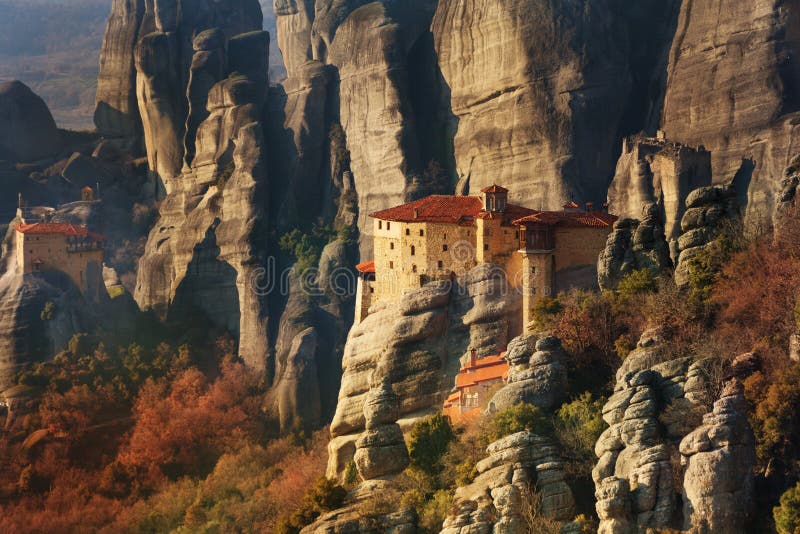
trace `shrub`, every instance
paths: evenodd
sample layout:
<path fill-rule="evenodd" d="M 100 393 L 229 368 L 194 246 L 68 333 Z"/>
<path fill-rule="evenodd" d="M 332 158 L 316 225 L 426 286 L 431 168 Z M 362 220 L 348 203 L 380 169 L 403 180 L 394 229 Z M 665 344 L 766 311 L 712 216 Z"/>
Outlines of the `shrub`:
<path fill-rule="evenodd" d="M 780 505 L 773 508 L 773 516 L 775 523 L 776 529 L 779 534 L 796 534 L 800 533 L 800 483 L 782 494 L 779 501 Z"/>
<path fill-rule="evenodd" d="M 328 226 L 322 226 L 314 225 L 309 231 L 305 232 L 295 228 L 285 234 L 280 238 L 279 243 L 280 249 L 289 254 L 295 259 L 296 263 L 295 267 L 297 272 L 301 274 L 317 265 L 323 249 L 337 234 Z"/>
<path fill-rule="evenodd" d="M 486 440 L 490 443 L 512 434 L 526 430 L 541 435 L 551 435 L 553 431 L 552 421 L 536 406 L 524 402 L 510 407 L 495 414 L 487 424 L 485 431 Z"/>
<path fill-rule="evenodd" d="M 411 466 L 433 475 L 437 475 L 442 469 L 442 457 L 447 451 L 449 445 L 455 437 L 449 418 L 440 414 L 416 422 L 411 431 L 408 446 Z"/>
<path fill-rule="evenodd" d="M 555 434 L 565 454 L 570 460 L 568 467 L 579 474 L 586 475 L 591 468 L 594 460 L 594 447 L 597 440 L 607 426 L 602 417 L 602 410 L 605 399 L 593 399 L 590 392 L 584 392 L 572 401 L 563 405 L 557 412 L 555 422 Z"/>
<path fill-rule="evenodd" d="M 527 326 L 537 331 L 546 330 L 550 328 L 555 320 L 557 315 L 562 311 L 562 305 L 559 300 L 549 297 L 541 297 L 535 301 L 532 312 L 532 324 Z"/>
<path fill-rule="evenodd" d="M 301 506 L 289 515 L 280 519 L 274 531 L 278 533 L 293 534 L 298 533 L 301 529 L 310 524 L 323 512 L 335 509 L 342 505 L 347 494 L 346 490 L 331 480 L 323 476 L 319 478 L 313 486 L 306 491 Z"/>
<path fill-rule="evenodd" d="M 636 270 L 627 275 L 619 282 L 616 293 L 618 298 L 623 302 L 629 302 L 633 300 L 642 293 L 653 292 L 657 290 L 656 277 L 650 270 L 645 268 L 645 269 Z"/>

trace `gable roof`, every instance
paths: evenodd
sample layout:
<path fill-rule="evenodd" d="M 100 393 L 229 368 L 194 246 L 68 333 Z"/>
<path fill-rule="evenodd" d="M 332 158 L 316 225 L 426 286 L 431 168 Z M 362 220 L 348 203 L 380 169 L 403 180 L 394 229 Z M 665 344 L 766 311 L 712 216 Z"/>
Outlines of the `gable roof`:
<path fill-rule="evenodd" d="M 56 234 L 71 237 L 90 237 L 99 241 L 106 241 L 105 237 L 99 234 L 91 232 L 85 226 L 81 226 L 65 223 L 50 223 L 38 222 L 40 223 L 21 224 L 16 226 L 16 230 L 21 233 L 27 235 L 52 235 Z"/>
<path fill-rule="evenodd" d="M 509 190 L 501 186 L 494 184 L 481 190 L 481 193 L 507 193 L 510 191 Z"/>
<path fill-rule="evenodd" d="M 615 216 L 602 211 L 536 211 L 531 214 L 514 221 L 513 224 L 518 225 L 522 225 L 528 223 L 535 223 L 551 225 L 558 225 L 576 227 L 610 227 L 619 218 Z"/>
<path fill-rule="evenodd" d="M 460 389 L 466 387 L 472 386 L 483 382 L 499 380 L 503 380 L 507 378 L 509 369 L 509 365 L 504 357 L 505 351 L 501 354 L 482 358 L 477 360 L 474 365 L 469 363 L 462 367 L 456 378 L 456 387 Z"/>
<path fill-rule="evenodd" d="M 471 196 L 431 195 L 415 201 L 370 214 L 370 217 L 383 220 L 402 222 L 433 222 L 457 224 L 464 222 L 470 222 L 475 219 L 483 208 L 483 204 L 480 198 Z"/>

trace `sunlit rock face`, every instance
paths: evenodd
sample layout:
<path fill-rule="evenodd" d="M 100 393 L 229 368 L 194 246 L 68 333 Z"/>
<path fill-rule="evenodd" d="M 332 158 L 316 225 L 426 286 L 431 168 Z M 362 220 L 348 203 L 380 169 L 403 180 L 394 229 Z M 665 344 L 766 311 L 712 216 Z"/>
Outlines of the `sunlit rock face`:
<path fill-rule="evenodd" d="M 797 89 L 800 71 L 797 61 L 797 19 L 800 7 L 793 1 L 760 1 L 712 0 L 705 2 L 683 2 L 668 64 L 668 75 L 661 125 L 670 139 L 695 146 L 702 144 L 711 152 L 714 182 L 721 183 L 734 180 L 741 204 L 747 203 L 746 216 L 749 224 L 769 224 L 773 204 L 780 191 L 780 181 L 784 168 L 798 151 L 797 112 L 800 106 Z"/>

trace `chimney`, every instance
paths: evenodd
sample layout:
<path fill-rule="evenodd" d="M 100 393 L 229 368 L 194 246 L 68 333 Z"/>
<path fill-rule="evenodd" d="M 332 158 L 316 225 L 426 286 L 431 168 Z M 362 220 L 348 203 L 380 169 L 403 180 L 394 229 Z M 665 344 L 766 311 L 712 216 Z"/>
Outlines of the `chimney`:
<path fill-rule="evenodd" d="M 609 211 L 609 202 L 604 202 L 603 207 L 603 212 L 608 213 Z"/>
<path fill-rule="evenodd" d="M 417 219 L 419 216 L 418 209 L 415 208 L 414 211 L 414 219 Z"/>
<path fill-rule="evenodd" d="M 474 367 L 476 365 L 477 361 L 477 356 L 475 348 L 471 348 L 470 351 L 470 367 Z"/>
<path fill-rule="evenodd" d="M 589 212 L 593 211 L 594 207 L 594 203 L 592 202 L 586 202 L 585 204 L 585 208 L 587 212 Z"/>

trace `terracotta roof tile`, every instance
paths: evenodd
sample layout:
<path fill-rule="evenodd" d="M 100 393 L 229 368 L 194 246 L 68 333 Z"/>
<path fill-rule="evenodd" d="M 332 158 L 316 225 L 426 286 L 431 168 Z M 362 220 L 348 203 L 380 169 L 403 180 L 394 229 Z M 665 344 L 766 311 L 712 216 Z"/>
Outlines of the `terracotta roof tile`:
<path fill-rule="evenodd" d="M 456 387 L 460 389 L 483 382 L 497 380 L 505 380 L 508 375 L 509 365 L 502 355 L 490 356 L 477 360 L 475 365 L 468 364 L 464 366 L 456 377 Z"/>
<path fill-rule="evenodd" d="M 501 186 L 494 184 L 481 190 L 481 193 L 508 193 L 509 190 Z"/>
<path fill-rule="evenodd" d="M 600 211 L 588 211 L 590 212 L 578 211 L 574 212 L 568 211 L 537 211 L 529 215 L 515 220 L 513 224 L 518 225 L 526 223 L 539 223 L 551 225 L 558 225 L 580 227 L 610 227 L 617 220 L 616 216 Z"/>
<path fill-rule="evenodd" d="M 432 195 L 415 201 L 370 214 L 371 217 L 383 220 L 403 222 L 424 222 L 457 223 L 468 222 L 475 219 L 483 208 L 481 198 L 469 196 Z"/>
<path fill-rule="evenodd" d="M 30 224 L 21 224 L 16 226 L 16 230 L 22 234 L 31 235 L 43 235 L 58 234 L 67 236 L 84 237 L 91 237 L 99 241 L 104 241 L 107 239 L 103 236 L 89 231 L 85 226 L 81 226 L 64 223 L 32 223 Z"/>
<path fill-rule="evenodd" d="M 361 263 L 356 265 L 356 269 L 360 272 L 365 273 L 376 273 L 375 264 L 373 260 L 368 262 Z"/>

